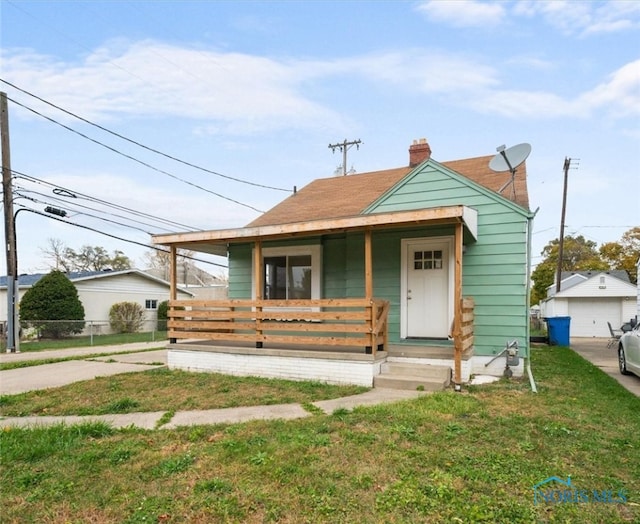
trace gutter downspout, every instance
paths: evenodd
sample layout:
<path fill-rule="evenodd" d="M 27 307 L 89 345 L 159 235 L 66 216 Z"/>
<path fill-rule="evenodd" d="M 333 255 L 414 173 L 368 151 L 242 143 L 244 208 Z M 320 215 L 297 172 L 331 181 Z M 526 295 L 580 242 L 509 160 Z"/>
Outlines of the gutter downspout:
<path fill-rule="evenodd" d="M 537 389 L 531 368 L 531 353 L 530 330 L 529 312 L 530 310 L 530 295 L 531 285 L 530 281 L 531 269 L 531 245 L 533 220 L 537 214 L 540 208 L 539 207 L 528 217 L 527 224 L 527 250 L 528 254 L 527 259 L 526 296 L 527 312 L 526 333 L 527 341 L 527 353 L 526 360 L 527 372 L 531 387 L 533 393 L 537 393 Z"/>

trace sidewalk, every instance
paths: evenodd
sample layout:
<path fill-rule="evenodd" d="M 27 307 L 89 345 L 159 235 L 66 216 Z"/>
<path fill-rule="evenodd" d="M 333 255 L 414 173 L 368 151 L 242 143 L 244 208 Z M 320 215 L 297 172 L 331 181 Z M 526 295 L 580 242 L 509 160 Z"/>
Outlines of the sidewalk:
<path fill-rule="evenodd" d="M 30 367 L 0 372 L 0 394 L 9 394 L 64 385 L 81 380 L 89 380 L 96 377 L 143 370 L 166 365 L 166 349 L 139 352 L 135 350 L 148 350 L 162 346 L 161 343 L 140 343 L 116 346 L 102 346 L 46 351 L 34 353 L 0 354 L 0 362 L 20 361 L 77 356 L 78 360 Z M 193 425 L 242 423 L 252 420 L 291 420 L 313 415 L 298 404 L 284 404 L 195 411 L 176 412 L 170 421 L 159 427 L 166 429 Z M 56 416 L 0 417 L 0 428 L 44 426 L 59 424 L 74 424 L 91 421 L 103 421 L 117 428 L 134 427 L 156 430 L 166 411 L 94 416 Z M 614 378 L 630 391 L 640 397 L 640 377 L 622 376 L 617 369 L 617 356 L 615 350 L 606 350 L 607 339 L 571 339 L 572 349 Z M 415 398 L 427 394 L 423 392 L 375 388 L 363 394 L 311 403 L 328 415 L 339 409 L 350 410 L 359 406 L 367 406 Z M 83 356 L 97 353 L 108 353 L 108 355 L 90 360 L 83 360 Z"/>
<path fill-rule="evenodd" d="M 4 352 L 0 352 L 0 363 L 40 360 L 58 358 L 78 357 L 95 354 L 112 353 L 125 353 L 139 350 L 140 351 L 157 348 L 165 348 L 167 344 L 166 340 L 151 342 L 141 342 L 117 345 L 97 346 L 91 346 L 53 350 L 47 350 L 32 352 L 8 353 Z"/>
<path fill-rule="evenodd" d="M 14 394 L 34 390 L 60 386 L 82 380 L 89 380 L 96 377 L 156 368 L 160 365 L 166 365 L 166 349 L 148 350 L 164 346 L 164 342 L 130 344 L 115 346 L 95 346 L 88 348 L 75 348 L 27 353 L 0 354 L 1 363 L 77 356 L 77 360 L 0 371 L 0 394 Z M 252 420 L 288 420 L 313 416 L 299 404 L 284 404 L 195 411 L 176 412 L 162 428 L 170 429 L 182 426 L 213 424 L 229 424 L 245 422 Z M 92 421 L 103 421 L 116 428 L 135 427 L 155 430 L 166 411 L 94 416 L 50 416 L 0 417 L 0 428 L 46 426 L 58 424 L 75 424 Z M 415 398 L 426 393 L 417 391 L 406 391 L 375 388 L 362 394 L 336 399 L 314 402 L 313 405 L 328 415 L 339 409 L 350 410 L 358 406 L 367 406 Z M 84 361 L 83 356 L 107 352 L 109 355 Z M 140 353 L 135 350 L 146 350 Z"/>
<path fill-rule="evenodd" d="M 59 424 L 74 424 L 99 421 L 107 423 L 115 428 L 137 427 L 143 429 L 173 429 L 183 426 L 218 424 L 231 424 L 247 422 L 253 420 L 290 420 L 313 416 L 299 404 L 283 404 L 279 405 L 255 406 L 196 411 L 188 411 L 176 412 L 170 421 L 158 428 L 158 424 L 166 412 L 152 412 L 119 414 L 96 416 L 40 416 L 18 417 L 0 417 L 0 428 L 19 427 L 41 427 Z M 380 388 L 375 388 L 363 394 L 311 403 L 326 414 L 330 414 L 339 409 L 351 410 L 356 407 L 381 404 L 416 398 L 428 394 L 420 391 L 391 390 Z"/>
<path fill-rule="evenodd" d="M 136 343 L 120 345 L 84 347 L 34 352 L 8 353 L 0 353 L 0 363 L 18 362 L 76 357 L 77 359 L 61 362 L 0 371 L 0 395 L 18 394 L 33 390 L 57 387 L 84 380 L 90 380 L 97 377 L 144 370 L 166 365 L 166 356 L 165 341 L 151 343 Z M 106 354 L 107 356 L 95 357 L 89 360 L 83 358 L 87 355 Z M 134 351 L 147 350 L 142 352 Z"/>

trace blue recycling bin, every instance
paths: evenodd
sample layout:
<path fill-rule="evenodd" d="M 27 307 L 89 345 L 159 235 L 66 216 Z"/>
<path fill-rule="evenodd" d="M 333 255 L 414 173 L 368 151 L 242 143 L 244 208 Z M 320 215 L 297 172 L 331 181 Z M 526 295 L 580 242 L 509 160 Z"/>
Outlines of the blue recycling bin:
<path fill-rule="evenodd" d="M 548 330 L 549 344 L 551 345 L 566 346 L 570 346 L 570 323 L 571 317 L 567 316 L 559 316 L 555 317 L 548 317 L 544 319 L 547 323 Z"/>

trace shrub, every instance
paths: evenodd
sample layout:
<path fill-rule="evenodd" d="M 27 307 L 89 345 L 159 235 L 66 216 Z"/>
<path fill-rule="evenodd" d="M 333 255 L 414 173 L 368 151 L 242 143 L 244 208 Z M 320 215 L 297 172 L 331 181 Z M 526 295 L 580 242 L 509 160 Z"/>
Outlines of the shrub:
<path fill-rule="evenodd" d="M 112 330 L 117 333 L 134 333 L 140 330 L 143 324 L 145 312 L 141 305 L 135 302 L 120 302 L 112 305 L 110 309 L 109 316 L 110 325 Z"/>
<path fill-rule="evenodd" d="M 168 305 L 168 301 L 165 300 L 159 303 L 157 310 L 157 331 L 167 331 Z"/>
<path fill-rule="evenodd" d="M 62 271 L 54 270 L 37 281 L 24 295 L 20 303 L 20 317 L 24 327 L 36 329 L 39 337 L 58 339 L 76 333 L 80 333 L 84 328 L 84 309 L 75 286 Z"/>

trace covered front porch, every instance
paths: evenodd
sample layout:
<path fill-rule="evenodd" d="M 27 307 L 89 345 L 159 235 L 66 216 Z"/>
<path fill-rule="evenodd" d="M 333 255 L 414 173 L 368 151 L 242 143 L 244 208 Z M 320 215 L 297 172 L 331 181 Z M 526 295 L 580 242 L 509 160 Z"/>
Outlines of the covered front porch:
<path fill-rule="evenodd" d="M 184 369 L 307 380 L 319 380 L 334 383 L 351 383 L 371 386 L 385 363 L 396 360 L 441 364 L 450 367 L 456 387 L 469 378 L 468 366 L 463 368 L 473 351 L 473 299 L 462 295 L 462 262 L 465 239 L 472 241 L 476 238 L 476 212 L 464 205 L 402 212 L 385 213 L 284 225 L 156 236 L 153 242 L 169 246 L 171 255 L 171 297 L 168 314 L 169 366 Z M 372 235 L 396 228 L 427 228 L 446 226 L 452 230 L 452 304 L 453 314 L 448 339 L 438 340 L 420 339 L 389 342 L 390 301 L 374 297 L 374 284 Z M 364 296 L 343 298 L 265 299 L 264 242 L 330 235 L 341 232 L 360 232 L 363 237 L 363 266 Z M 239 243 L 252 245 L 251 298 L 218 301 L 176 300 L 176 260 L 178 248 L 226 255 L 229 245 Z"/>

